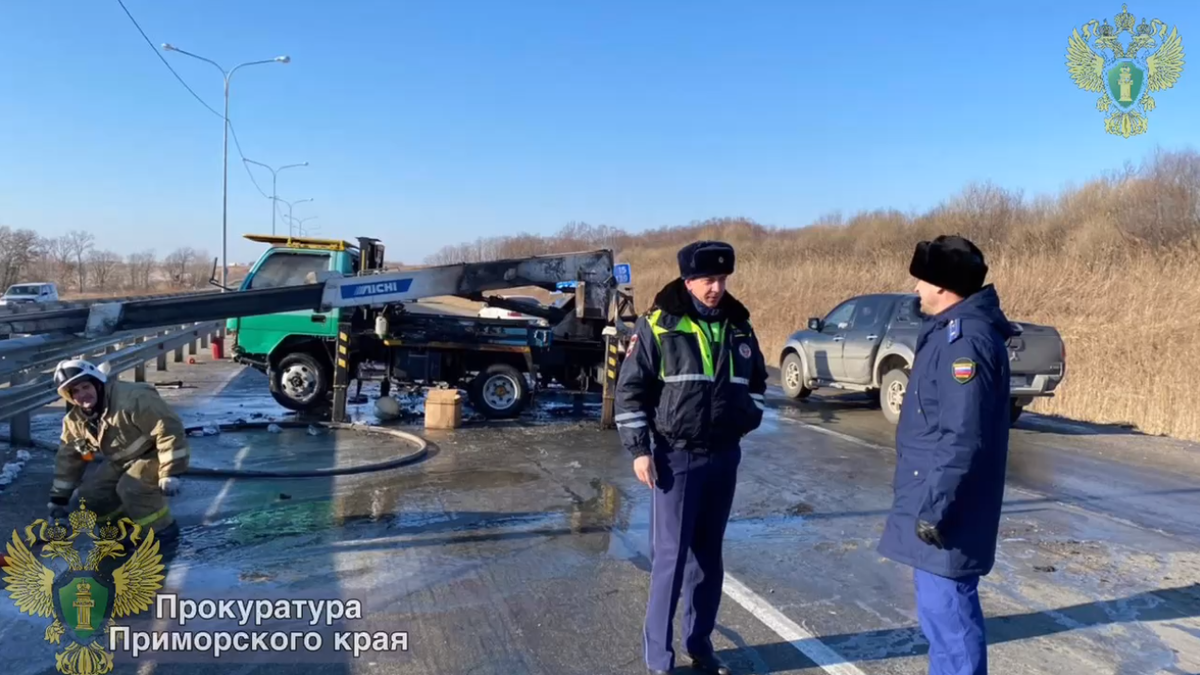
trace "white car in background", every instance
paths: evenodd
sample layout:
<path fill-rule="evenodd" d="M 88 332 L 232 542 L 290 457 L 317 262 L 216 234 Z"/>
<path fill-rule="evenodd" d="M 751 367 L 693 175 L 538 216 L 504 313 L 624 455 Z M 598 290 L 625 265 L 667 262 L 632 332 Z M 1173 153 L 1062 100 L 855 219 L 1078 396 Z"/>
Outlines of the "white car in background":
<path fill-rule="evenodd" d="M 478 311 L 478 318 L 501 319 L 533 322 L 541 325 L 548 325 L 547 321 L 543 318 L 515 311 L 505 308 L 490 306 L 486 304 Z M 500 295 L 504 299 L 516 302 L 532 304 L 537 307 L 541 304 L 539 300 L 533 296 L 515 295 Z"/>
<path fill-rule="evenodd" d="M 55 303 L 59 301 L 59 294 L 55 283 L 34 282 L 32 283 L 21 283 L 10 286 L 0 298 L 0 306 L 12 306 L 17 305 Z"/>

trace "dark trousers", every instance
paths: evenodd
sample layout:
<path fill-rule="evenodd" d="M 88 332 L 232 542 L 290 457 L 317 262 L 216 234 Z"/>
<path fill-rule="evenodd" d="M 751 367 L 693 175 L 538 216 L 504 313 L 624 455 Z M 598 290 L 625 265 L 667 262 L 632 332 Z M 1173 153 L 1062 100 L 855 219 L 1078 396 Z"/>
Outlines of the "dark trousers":
<path fill-rule="evenodd" d="M 651 569 L 650 591 L 643 632 L 645 664 L 651 670 L 670 670 L 675 667 L 675 652 L 673 646 L 673 617 L 681 595 L 684 602 L 682 621 L 685 652 L 695 656 L 708 656 L 714 653 L 711 637 L 722 595 L 723 577 L 722 545 L 734 495 L 741 452 L 739 448 L 709 455 L 680 451 L 655 451 L 654 460 L 657 477 L 651 508 Z"/>
<path fill-rule="evenodd" d="M 956 579 L 950 579 L 919 570 L 914 570 L 914 582 L 919 622 L 929 645 L 929 675 L 987 675 L 987 664 L 985 623 L 978 595 L 979 576 Z"/>

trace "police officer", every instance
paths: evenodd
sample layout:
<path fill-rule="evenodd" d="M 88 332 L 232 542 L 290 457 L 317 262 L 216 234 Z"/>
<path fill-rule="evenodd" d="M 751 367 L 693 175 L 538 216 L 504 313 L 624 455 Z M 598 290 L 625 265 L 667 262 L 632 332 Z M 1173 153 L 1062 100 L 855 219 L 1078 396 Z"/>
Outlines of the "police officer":
<path fill-rule="evenodd" d="M 894 503 L 877 550 L 884 556 L 913 568 L 918 621 L 929 644 L 929 675 L 985 675 L 987 671 L 985 623 L 978 595 L 978 581 L 993 568 L 1005 481 L 1010 421 L 1009 366 L 1006 340 L 1015 333 L 1002 309 L 994 286 L 983 284 L 988 270 L 983 254 L 972 242 L 957 236 L 943 236 L 917 244 L 910 266 L 924 319 L 896 433 L 897 462 L 894 479 Z"/>
<path fill-rule="evenodd" d="M 182 420 L 150 385 L 109 379 L 105 373 L 87 360 L 70 360 L 59 363 L 54 375 L 58 393 L 69 405 L 63 420 L 61 439 L 48 506 L 52 518 L 66 518 L 69 501 L 76 489 L 87 510 L 95 512 L 99 523 L 126 517 L 143 527 L 153 530 L 165 560 L 171 557 L 178 542 L 178 527 L 164 497 L 178 493 L 181 475 L 186 472 L 189 462 L 189 448 Z M 91 462 L 99 463 L 85 478 L 86 470 Z"/>
<path fill-rule="evenodd" d="M 731 670 L 716 657 L 711 638 L 722 594 L 723 576 L 722 543 L 734 495 L 741 454 L 740 439 L 761 424 L 768 373 L 745 306 L 726 291 L 727 277 L 734 272 L 734 248 L 723 242 L 699 241 L 680 249 L 677 256 L 681 276 L 660 289 L 648 314 L 639 317 L 618 379 L 614 414 L 623 445 L 634 457 L 633 469 L 638 479 L 652 489 L 650 594 L 644 622 L 644 660 L 650 672 L 665 673 L 675 667 L 672 624 L 676 607 L 682 594 L 684 647 L 695 669 L 727 675 Z"/>

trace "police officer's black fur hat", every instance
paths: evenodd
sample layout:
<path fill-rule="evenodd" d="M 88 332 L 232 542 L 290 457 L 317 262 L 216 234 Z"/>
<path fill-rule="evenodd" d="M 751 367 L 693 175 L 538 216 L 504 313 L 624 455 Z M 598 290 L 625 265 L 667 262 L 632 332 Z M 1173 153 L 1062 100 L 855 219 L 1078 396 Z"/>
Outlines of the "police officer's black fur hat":
<path fill-rule="evenodd" d="M 691 243 L 680 250 L 677 255 L 681 277 L 685 279 L 703 276 L 727 275 L 733 273 L 735 264 L 735 255 L 733 247 L 724 242 L 704 240 Z"/>
<path fill-rule="evenodd" d="M 942 235 L 931 241 L 921 241 L 916 246 L 909 270 L 911 275 L 936 286 L 947 289 L 964 298 L 982 290 L 988 270 L 982 252 L 971 241 L 956 235 Z"/>

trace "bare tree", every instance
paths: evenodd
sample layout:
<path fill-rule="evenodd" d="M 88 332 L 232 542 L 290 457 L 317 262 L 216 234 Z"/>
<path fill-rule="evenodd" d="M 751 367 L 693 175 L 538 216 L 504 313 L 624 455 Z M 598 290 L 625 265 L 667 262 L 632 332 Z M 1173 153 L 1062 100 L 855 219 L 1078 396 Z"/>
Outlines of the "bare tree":
<path fill-rule="evenodd" d="M 127 266 L 129 289 L 148 290 L 152 287 L 152 277 L 157 264 L 156 254 L 152 249 L 131 254 L 127 258 Z"/>
<path fill-rule="evenodd" d="M 190 274 L 194 269 L 194 265 L 199 255 L 197 251 L 190 247 L 181 247 L 172 252 L 164 259 L 163 268 L 172 286 L 179 288 L 191 286 Z"/>
<path fill-rule="evenodd" d="M 13 230 L 7 226 L 0 226 L 0 290 L 8 288 L 12 284 L 19 283 L 31 270 L 40 254 L 38 247 L 40 240 L 36 232 L 26 229 Z"/>
<path fill-rule="evenodd" d="M 96 289 L 101 291 L 108 290 L 110 283 L 114 281 L 115 274 L 121 261 L 121 257 L 117 253 L 105 250 L 101 251 L 91 250 L 87 257 L 88 268 L 93 277 Z"/>
<path fill-rule="evenodd" d="M 74 266 L 78 282 L 78 289 L 81 293 L 86 290 L 87 268 L 85 264 L 85 257 L 92 249 L 95 237 L 91 234 L 83 231 L 72 231 L 63 236 L 64 253 Z"/>
<path fill-rule="evenodd" d="M 187 286 L 196 289 L 201 289 L 208 286 L 208 282 L 212 275 L 213 260 L 205 249 L 197 251 L 193 250 L 195 255 L 195 259 L 189 263 L 187 270 L 188 283 Z"/>
<path fill-rule="evenodd" d="M 54 282 L 61 288 L 65 287 L 71 276 L 71 270 L 70 257 L 66 250 L 64 238 L 60 237 L 41 239 L 38 246 L 39 254 L 35 262 L 36 276 L 47 281 Z"/>

